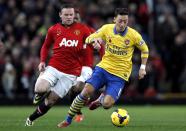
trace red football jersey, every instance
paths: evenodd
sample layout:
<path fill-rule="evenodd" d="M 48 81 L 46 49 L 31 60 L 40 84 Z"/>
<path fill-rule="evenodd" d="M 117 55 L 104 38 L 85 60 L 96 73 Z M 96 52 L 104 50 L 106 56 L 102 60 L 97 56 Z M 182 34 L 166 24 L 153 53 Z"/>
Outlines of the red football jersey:
<path fill-rule="evenodd" d="M 40 58 L 42 62 L 46 62 L 47 57 L 49 53 L 49 48 L 50 50 L 51 45 L 53 45 L 52 52 L 53 50 L 53 53 L 49 61 L 48 65 L 53 67 L 60 71 L 65 73 L 74 75 L 79 76 L 81 71 L 82 65 L 80 58 L 82 57 L 83 53 L 83 45 L 85 42 L 86 36 L 87 38 L 90 34 L 90 30 L 84 25 L 79 23 L 75 23 L 70 26 L 66 26 L 66 27 L 59 23 L 52 26 L 48 29 L 47 35 L 43 44 L 40 55 Z"/>

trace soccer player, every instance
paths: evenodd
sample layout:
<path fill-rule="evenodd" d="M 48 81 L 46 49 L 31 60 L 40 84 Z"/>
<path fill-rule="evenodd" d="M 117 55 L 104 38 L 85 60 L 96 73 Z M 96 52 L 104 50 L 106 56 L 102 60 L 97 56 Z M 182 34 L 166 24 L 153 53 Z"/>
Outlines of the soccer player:
<path fill-rule="evenodd" d="M 91 77 L 92 73 L 93 64 L 94 58 L 94 50 L 93 46 L 89 44 L 90 45 L 86 45 L 86 48 L 84 48 L 82 57 L 81 58 L 82 67 L 81 74 L 77 79 L 77 84 L 73 87 L 72 88 L 69 93 L 70 95 L 71 100 L 73 101 L 73 100 L 82 90 L 85 84 L 85 81 L 89 79 Z M 81 122 L 84 118 L 84 116 L 82 112 L 81 111 L 77 113 L 75 117 L 74 121 L 79 122 Z M 76 9 L 75 12 L 75 21 L 77 22 L 81 22 L 81 17 L 79 12 L 80 11 Z M 104 48 L 103 43 L 100 50 L 99 49 L 99 53 L 100 59 L 101 59 L 104 52 Z M 88 26 L 87 26 L 92 34 L 93 33 L 96 31 L 94 29 Z"/>
<path fill-rule="evenodd" d="M 82 56 L 83 49 L 86 37 L 90 36 L 90 31 L 85 25 L 78 23 L 74 22 L 75 13 L 73 5 L 67 4 L 60 9 L 59 15 L 62 22 L 54 25 L 49 28 L 44 42 L 41 50 L 40 57 L 41 61 L 38 67 L 41 73 L 36 82 L 35 86 L 35 90 L 39 100 L 45 93 L 45 99 L 38 106 L 34 112 L 28 117 L 26 121 L 25 126 L 32 126 L 34 120 L 47 113 L 47 112 L 56 102 L 59 98 L 63 98 L 68 92 L 70 89 L 76 82 L 77 77 L 80 75 L 82 66 L 80 60 Z M 49 52 L 51 45 L 53 53 L 48 63 L 48 66 L 46 67 L 46 63 Z M 37 97 L 35 97 L 35 101 L 37 101 Z"/>
<path fill-rule="evenodd" d="M 128 8 L 117 8 L 115 11 L 114 24 L 108 24 L 104 25 L 95 33 L 91 35 L 86 39 L 86 43 L 93 44 L 94 48 L 100 49 L 100 42 L 96 38 L 102 38 L 106 42 L 105 53 L 100 63 L 96 66 L 94 71 L 90 79 L 86 81 L 86 85 L 80 94 L 76 97 L 71 105 L 66 118 L 64 121 L 58 124 L 60 128 L 69 126 L 71 124 L 72 120 L 75 115 L 84 105 L 88 99 L 93 93 L 94 91 L 99 89 L 105 85 L 106 87 L 105 92 L 101 94 L 99 98 L 91 103 L 89 107 L 90 110 L 93 110 L 101 106 L 105 109 L 108 109 L 112 107 L 114 103 L 118 100 L 123 89 L 126 81 L 128 81 L 132 68 L 132 58 L 133 52 L 136 46 L 141 52 L 141 65 L 139 71 L 139 79 L 143 79 L 146 74 L 146 70 L 145 69 L 149 53 L 148 48 L 146 44 L 139 33 L 135 30 L 127 26 L 128 22 Z"/>

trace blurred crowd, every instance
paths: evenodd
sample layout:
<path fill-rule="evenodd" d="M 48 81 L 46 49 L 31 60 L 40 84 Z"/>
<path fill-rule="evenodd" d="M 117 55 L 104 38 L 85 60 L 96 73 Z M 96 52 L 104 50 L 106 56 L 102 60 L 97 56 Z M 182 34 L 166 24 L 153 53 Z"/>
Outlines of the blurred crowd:
<path fill-rule="evenodd" d="M 186 49 L 186 1 L 182 0 L 130 0 L 126 1 L 120 0 L 91 0 L 93 1 L 83 0 L 79 1 L 75 0 L 62 0 L 64 1 L 56 0 L 0 0 L 0 42 L 4 44 L 0 51 L 0 96 L 4 96 L 10 99 L 21 96 L 32 99 L 33 95 L 33 90 L 36 79 L 39 73 L 37 67 L 39 63 L 39 53 L 48 28 L 55 23 L 60 21 L 58 16 L 59 6 L 65 2 L 72 2 L 79 8 L 83 22 L 97 29 L 106 23 L 112 23 L 114 9 L 117 7 L 128 7 L 130 11 L 129 22 L 129 26 L 134 28 L 140 32 L 150 48 L 150 55 L 147 70 L 148 74 L 144 80 L 138 80 L 138 73 L 140 62 L 140 55 L 137 49 L 133 58 L 134 67 L 133 65 L 133 71 L 129 82 L 124 92 L 124 94 L 130 97 L 142 96 L 149 97 L 153 97 L 160 93 L 175 92 L 186 92 L 186 53 L 183 53 Z M 97 55 L 95 52 L 95 63 L 97 63 Z"/>

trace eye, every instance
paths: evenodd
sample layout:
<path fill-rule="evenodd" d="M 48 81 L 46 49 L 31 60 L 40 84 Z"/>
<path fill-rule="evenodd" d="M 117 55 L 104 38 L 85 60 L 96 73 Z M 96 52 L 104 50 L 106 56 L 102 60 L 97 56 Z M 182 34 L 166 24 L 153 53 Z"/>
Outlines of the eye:
<path fill-rule="evenodd" d="M 127 20 L 120 20 L 117 22 L 126 24 L 127 22 Z"/>
<path fill-rule="evenodd" d="M 122 20 L 119 20 L 119 23 L 122 23 Z"/>

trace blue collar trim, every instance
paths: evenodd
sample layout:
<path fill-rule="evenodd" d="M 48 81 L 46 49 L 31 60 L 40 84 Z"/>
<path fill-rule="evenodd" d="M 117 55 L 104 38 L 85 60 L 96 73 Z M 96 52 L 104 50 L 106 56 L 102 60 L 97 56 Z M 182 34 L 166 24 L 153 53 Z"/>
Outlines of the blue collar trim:
<path fill-rule="evenodd" d="M 126 27 L 124 31 L 120 33 L 121 32 L 117 32 L 116 27 L 115 25 L 114 30 L 114 34 L 118 34 L 122 36 L 125 36 L 128 30 L 128 27 Z"/>

